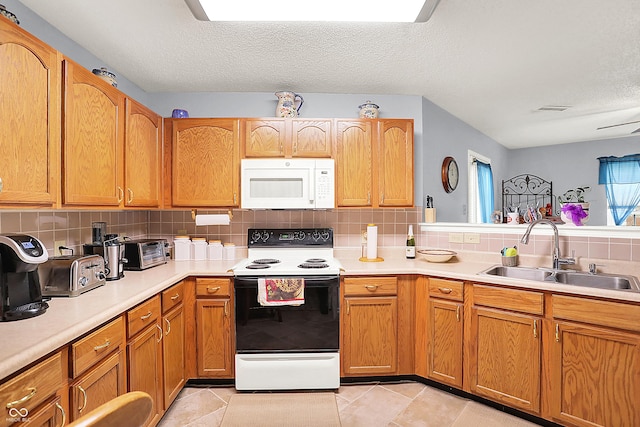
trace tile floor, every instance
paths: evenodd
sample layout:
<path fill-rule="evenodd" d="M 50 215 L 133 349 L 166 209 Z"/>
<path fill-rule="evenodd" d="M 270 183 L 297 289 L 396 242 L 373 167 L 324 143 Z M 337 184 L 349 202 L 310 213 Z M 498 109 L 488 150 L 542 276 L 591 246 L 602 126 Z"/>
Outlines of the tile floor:
<path fill-rule="evenodd" d="M 379 383 L 344 385 L 340 387 L 336 396 L 342 427 L 410 427 L 414 426 L 429 427 L 531 427 L 537 425 L 482 404 L 415 382 L 406 381 L 397 383 Z M 227 403 L 232 394 L 237 393 L 233 387 L 185 387 L 157 427 L 205 427 L 220 426 Z"/>

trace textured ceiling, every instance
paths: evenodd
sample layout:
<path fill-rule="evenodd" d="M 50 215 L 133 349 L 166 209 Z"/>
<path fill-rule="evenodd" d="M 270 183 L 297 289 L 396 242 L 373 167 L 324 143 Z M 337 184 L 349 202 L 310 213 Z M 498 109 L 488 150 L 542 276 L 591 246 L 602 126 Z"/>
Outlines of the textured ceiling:
<path fill-rule="evenodd" d="M 640 123 L 600 130 L 596 128 L 640 119 L 640 10 L 638 0 L 441 0 L 429 22 L 415 24 L 351 23 L 221 23 L 196 21 L 183 0 L 120 0 L 98 1 L 76 0 L 20 0 L 30 9 L 147 92 L 266 92 L 289 89 L 301 93 L 356 93 L 421 95 L 508 148 L 515 148 L 617 137 L 630 134 Z M 542 106 L 570 106 L 564 112 L 536 111 Z"/>

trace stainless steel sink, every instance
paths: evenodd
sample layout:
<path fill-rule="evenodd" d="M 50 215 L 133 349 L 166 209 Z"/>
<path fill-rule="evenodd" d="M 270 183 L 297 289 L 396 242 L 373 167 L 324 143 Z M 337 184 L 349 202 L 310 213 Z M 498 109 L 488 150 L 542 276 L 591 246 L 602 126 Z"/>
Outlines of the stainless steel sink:
<path fill-rule="evenodd" d="M 640 292 L 640 281 L 633 276 L 608 274 L 602 273 L 592 273 L 558 270 L 555 271 L 551 269 L 522 267 L 509 267 L 497 265 L 490 268 L 479 273 L 479 274 L 537 281 L 544 282 L 553 282 L 570 285 L 618 290 L 626 290 L 636 292 Z"/>
<path fill-rule="evenodd" d="M 513 267 L 499 266 L 499 265 L 490 268 L 480 273 L 488 275 L 505 277 L 538 281 L 544 281 L 545 278 L 551 276 L 551 271 L 537 268 L 517 267 Z"/>
<path fill-rule="evenodd" d="M 600 273 L 593 274 L 580 272 L 567 272 L 561 271 L 556 273 L 555 278 L 558 283 L 581 286 L 620 290 L 632 290 L 640 293 L 640 284 L 637 278 L 630 276 L 616 275 Z"/>

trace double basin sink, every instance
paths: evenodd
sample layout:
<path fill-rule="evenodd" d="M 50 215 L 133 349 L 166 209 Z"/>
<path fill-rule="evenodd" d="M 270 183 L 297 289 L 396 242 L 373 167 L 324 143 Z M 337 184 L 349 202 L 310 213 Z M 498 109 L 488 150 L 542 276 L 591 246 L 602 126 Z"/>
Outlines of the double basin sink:
<path fill-rule="evenodd" d="M 636 292 L 640 292 L 640 281 L 634 276 L 581 272 L 565 270 L 556 270 L 541 268 L 517 267 L 510 267 L 497 265 L 483 271 L 479 274 L 484 275 L 504 277 L 537 281 L 549 283 L 556 283 L 579 286 Z"/>

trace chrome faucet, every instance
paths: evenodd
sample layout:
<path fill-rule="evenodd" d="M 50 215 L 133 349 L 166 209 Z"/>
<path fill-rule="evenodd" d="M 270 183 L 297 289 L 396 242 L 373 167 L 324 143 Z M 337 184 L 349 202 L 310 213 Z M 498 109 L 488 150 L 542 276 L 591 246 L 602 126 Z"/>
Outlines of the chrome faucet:
<path fill-rule="evenodd" d="M 561 265 L 574 265 L 576 261 L 574 257 L 566 258 L 562 258 L 560 254 L 558 232 L 557 226 L 551 221 L 543 218 L 534 221 L 530 223 L 527 229 L 522 237 L 520 241 L 524 244 L 528 244 L 529 238 L 530 233 L 534 226 L 541 223 L 547 224 L 551 226 L 553 230 L 553 243 L 554 247 L 553 252 L 553 270 L 559 270 Z"/>

